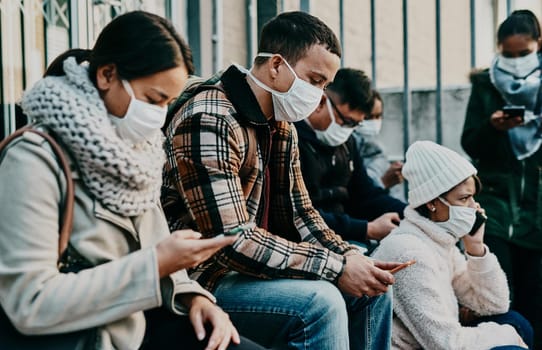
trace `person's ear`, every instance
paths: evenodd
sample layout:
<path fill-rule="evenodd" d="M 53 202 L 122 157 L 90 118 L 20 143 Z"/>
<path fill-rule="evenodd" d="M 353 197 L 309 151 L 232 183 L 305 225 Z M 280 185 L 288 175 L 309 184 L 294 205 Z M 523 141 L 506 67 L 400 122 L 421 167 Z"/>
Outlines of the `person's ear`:
<path fill-rule="evenodd" d="M 107 91 L 111 87 L 112 83 L 118 80 L 118 76 L 116 68 L 116 65 L 111 63 L 98 67 L 96 73 L 96 82 L 97 88 L 101 91 Z"/>
<path fill-rule="evenodd" d="M 282 65 L 283 61 L 282 57 L 279 55 L 273 55 L 273 56 L 269 58 L 267 63 L 269 68 L 271 78 L 274 80 L 278 76 L 279 72 L 279 67 Z"/>
<path fill-rule="evenodd" d="M 425 204 L 427 208 L 431 213 L 435 213 L 436 211 L 436 209 L 435 200 L 433 200 Z"/>
<path fill-rule="evenodd" d="M 321 112 L 323 108 L 327 108 L 326 102 L 328 97 L 324 94 L 322 94 L 322 97 L 316 109 L 315 108 L 315 112 L 319 113 L 320 112 Z"/>

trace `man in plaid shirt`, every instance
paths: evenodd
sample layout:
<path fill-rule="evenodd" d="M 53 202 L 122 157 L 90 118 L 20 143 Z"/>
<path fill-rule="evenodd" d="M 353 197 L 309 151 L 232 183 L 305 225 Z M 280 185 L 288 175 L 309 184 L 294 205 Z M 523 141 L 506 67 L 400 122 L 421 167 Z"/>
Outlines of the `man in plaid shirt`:
<path fill-rule="evenodd" d="M 206 87 L 182 105 L 167 124 L 165 145 L 168 159 L 165 168 L 162 201 L 171 229 L 194 228 L 209 238 L 235 229 L 240 232 L 235 243 L 216 254 L 213 258 L 193 269 L 191 276 L 214 293 L 220 306 L 228 313 L 241 333 L 265 346 L 311 349 L 386 349 L 390 345 L 392 308 L 388 287 L 395 280 L 388 270 L 399 264 L 371 261 L 329 229 L 311 203 L 301 175 L 296 130 L 291 123 L 308 117 L 321 100 L 323 90 L 333 79 L 339 67 L 341 50 L 339 42 L 331 29 L 314 16 L 301 12 L 282 13 L 267 23 L 262 30 L 258 55 L 251 70 L 233 65 L 221 74 L 215 85 Z"/>

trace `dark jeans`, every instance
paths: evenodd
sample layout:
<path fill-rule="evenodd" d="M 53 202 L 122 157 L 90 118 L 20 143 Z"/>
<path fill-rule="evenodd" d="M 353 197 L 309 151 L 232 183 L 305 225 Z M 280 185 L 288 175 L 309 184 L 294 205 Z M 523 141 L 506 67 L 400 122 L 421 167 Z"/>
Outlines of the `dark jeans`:
<path fill-rule="evenodd" d="M 88 329 L 69 333 L 46 335 L 25 335 L 17 331 L 1 307 L 0 308 L 0 349 L 5 350 L 25 350 L 44 349 L 65 350 L 82 349 L 80 350 L 94 349 L 97 338 L 97 334 L 96 329 Z"/>
<path fill-rule="evenodd" d="M 495 253 L 498 258 L 501 265 L 507 276 L 511 292 L 512 308 L 527 318 L 532 325 L 534 330 L 534 349 L 542 349 L 542 252 L 524 248 L 517 246 L 497 237 L 486 235 L 484 239 L 491 251 Z"/>
<path fill-rule="evenodd" d="M 533 349 L 533 329 L 530 324 L 528 320 L 516 311 L 509 311 L 508 313 L 497 315 L 480 317 L 470 324 L 470 326 L 475 326 L 481 323 L 488 322 L 494 322 L 500 324 L 508 324 L 514 327 L 525 343 L 525 344 L 529 346 L 529 349 Z M 513 346 L 501 346 L 493 348 L 491 350 L 520 349 L 525 349 L 518 346 Z"/>
<path fill-rule="evenodd" d="M 207 328 L 205 340 L 198 341 L 188 317 L 176 315 L 162 308 L 157 308 L 145 312 L 145 316 L 147 321 L 147 327 L 144 340 L 140 350 L 171 349 L 185 349 L 204 350 L 208 343 L 208 337 L 212 330 Z M 241 343 L 238 345 L 231 343 L 227 350 L 261 350 L 266 349 L 246 338 L 241 337 Z"/>
<path fill-rule="evenodd" d="M 198 342 L 188 317 L 176 315 L 164 309 L 154 309 L 144 313 L 148 324 L 141 350 L 169 349 L 205 349 L 208 342 L 208 338 Z M 95 329 L 91 329 L 68 333 L 50 335 L 28 336 L 20 334 L 11 324 L 7 317 L 0 308 L 0 349 L 4 350 L 49 349 L 53 350 L 95 349 L 96 335 Z M 227 350 L 261 350 L 266 349 L 245 338 L 241 338 L 241 344 L 237 345 L 231 343 Z M 211 334 L 208 329 L 207 335 Z"/>

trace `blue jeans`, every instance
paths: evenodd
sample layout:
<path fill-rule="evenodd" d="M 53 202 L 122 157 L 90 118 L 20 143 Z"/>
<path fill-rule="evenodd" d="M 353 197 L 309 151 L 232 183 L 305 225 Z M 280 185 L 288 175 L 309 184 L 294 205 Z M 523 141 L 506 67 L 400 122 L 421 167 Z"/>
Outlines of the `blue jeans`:
<path fill-rule="evenodd" d="M 212 293 L 217 297 L 218 304 L 227 312 L 240 333 L 269 348 L 286 349 L 308 349 L 331 350 L 362 349 L 389 349 L 391 341 L 391 330 L 392 310 L 391 291 L 382 296 L 370 298 L 356 298 L 349 296 L 343 296 L 336 286 L 325 281 L 296 280 L 292 279 L 264 280 L 235 273 L 232 273 L 223 278 Z"/>
<path fill-rule="evenodd" d="M 473 322 L 470 326 L 475 326 L 481 323 L 486 322 L 495 322 L 499 324 L 508 324 L 514 327 L 523 340 L 527 346 L 531 349 L 533 348 L 533 329 L 529 321 L 516 311 L 508 311 L 507 313 L 498 315 L 480 317 Z M 525 349 L 518 346 L 511 346 L 503 346 L 495 347 L 491 350 Z"/>

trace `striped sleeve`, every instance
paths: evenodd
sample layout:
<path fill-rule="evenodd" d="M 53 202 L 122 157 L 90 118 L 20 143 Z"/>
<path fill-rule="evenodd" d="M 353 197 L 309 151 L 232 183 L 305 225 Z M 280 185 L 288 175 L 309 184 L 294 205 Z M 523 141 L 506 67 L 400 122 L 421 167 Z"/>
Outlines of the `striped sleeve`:
<path fill-rule="evenodd" d="M 357 249 L 346 242 L 337 234 L 329 228 L 317 210 L 313 206 L 302 176 L 296 128 L 290 126 L 286 130 L 290 130 L 291 136 L 289 137 L 291 145 L 287 148 L 291 153 L 290 158 L 289 169 L 283 173 L 289 174 L 290 191 L 292 198 L 294 213 L 294 220 L 296 227 L 304 241 L 315 242 L 332 251 L 342 255 L 348 250 Z"/>

